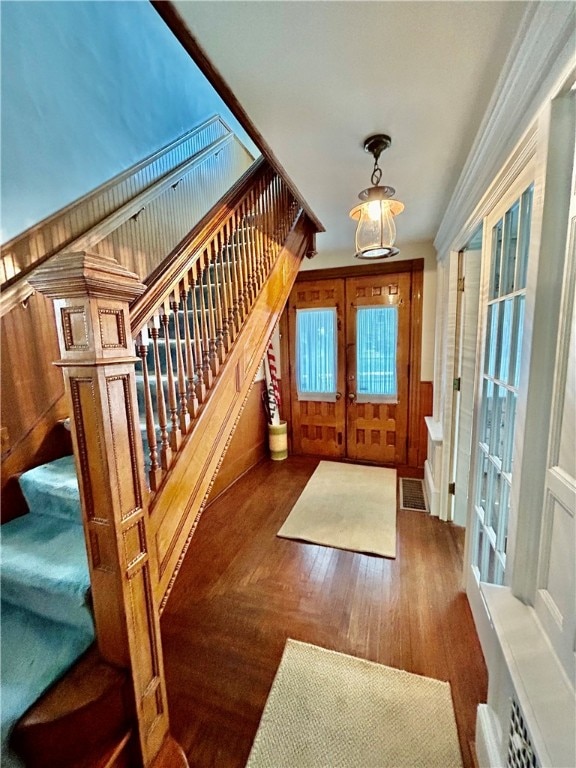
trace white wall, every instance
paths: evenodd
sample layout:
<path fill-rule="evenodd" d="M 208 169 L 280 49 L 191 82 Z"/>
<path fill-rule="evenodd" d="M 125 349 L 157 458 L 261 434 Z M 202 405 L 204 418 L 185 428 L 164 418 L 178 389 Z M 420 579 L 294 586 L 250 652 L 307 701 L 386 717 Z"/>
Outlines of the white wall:
<path fill-rule="evenodd" d="M 421 381 L 432 381 L 434 377 L 435 312 L 436 304 L 436 251 L 431 241 L 403 243 L 397 244 L 400 250 L 400 255 L 385 260 L 389 262 L 424 258 L 423 307 L 422 330 Z M 353 256 L 352 243 L 350 249 L 340 251 L 322 252 L 312 259 L 304 261 L 300 271 L 340 267 L 361 266 L 368 263 L 357 260 Z"/>
<path fill-rule="evenodd" d="M 0 4 L 1 21 L 2 105 L 1 140 L 2 214 L 0 242 L 7 240 L 115 176 L 216 113 L 220 113 L 256 156 L 258 151 L 148 1 L 137 0 L 129 2 L 4 2 Z"/>

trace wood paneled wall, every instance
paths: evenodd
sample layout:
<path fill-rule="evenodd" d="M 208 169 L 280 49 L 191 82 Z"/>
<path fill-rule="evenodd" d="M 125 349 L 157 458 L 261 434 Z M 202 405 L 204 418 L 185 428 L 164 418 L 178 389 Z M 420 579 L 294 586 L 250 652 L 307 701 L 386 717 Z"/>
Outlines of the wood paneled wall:
<path fill-rule="evenodd" d="M 18 306 L 0 320 L 1 346 L 1 402 L 2 452 L 1 475 L 2 497 L 2 523 L 24 513 L 27 507 L 12 476 L 27 469 L 71 453 L 70 436 L 59 422 L 68 415 L 62 373 L 53 363 L 60 357 L 52 302 L 36 292 L 29 298 L 26 307 Z"/>
<path fill-rule="evenodd" d="M 265 390 L 265 382 L 262 380 L 255 383 L 250 393 L 245 407 L 221 467 L 217 475 L 211 492 L 207 504 L 212 502 L 246 472 L 257 464 L 268 455 L 267 430 L 267 424 L 262 401 L 262 395 Z"/>

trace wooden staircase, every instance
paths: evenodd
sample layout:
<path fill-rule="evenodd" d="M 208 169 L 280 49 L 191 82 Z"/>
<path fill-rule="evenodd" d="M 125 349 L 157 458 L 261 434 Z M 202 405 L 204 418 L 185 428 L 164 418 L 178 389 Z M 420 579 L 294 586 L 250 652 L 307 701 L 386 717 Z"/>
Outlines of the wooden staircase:
<path fill-rule="evenodd" d="M 235 185 L 145 283 L 111 257 L 87 252 L 56 254 L 28 278 L 34 288 L 54 301 L 63 372 L 70 409 L 73 442 L 88 557 L 98 646 L 60 684 L 29 711 L 16 730 L 14 742 L 31 766 L 185 765 L 183 754 L 170 737 L 159 619 L 247 399 L 271 335 L 283 309 L 304 256 L 313 251 L 316 227 L 281 177 L 262 159 Z M 112 715 L 99 731 L 91 726 L 102 707 Z"/>

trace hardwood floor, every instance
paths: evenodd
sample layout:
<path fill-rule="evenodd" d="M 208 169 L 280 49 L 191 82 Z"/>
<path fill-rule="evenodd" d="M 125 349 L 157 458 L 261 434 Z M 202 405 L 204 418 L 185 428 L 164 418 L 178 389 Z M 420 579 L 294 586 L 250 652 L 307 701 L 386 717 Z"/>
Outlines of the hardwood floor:
<path fill-rule="evenodd" d="M 291 457 L 283 462 L 264 461 L 205 510 L 161 620 L 172 733 L 186 751 L 191 768 L 240 768 L 244 766 L 287 638 L 292 638 L 450 682 L 465 768 L 474 767 L 469 743 L 473 741 L 477 703 L 486 700 L 487 674 L 467 600 L 460 587 L 464 530 L 417 512 L 399 512 L 397 554 L 395 561 L 282 539 L 275 535 L 319 462 L 315 458 Z"/>

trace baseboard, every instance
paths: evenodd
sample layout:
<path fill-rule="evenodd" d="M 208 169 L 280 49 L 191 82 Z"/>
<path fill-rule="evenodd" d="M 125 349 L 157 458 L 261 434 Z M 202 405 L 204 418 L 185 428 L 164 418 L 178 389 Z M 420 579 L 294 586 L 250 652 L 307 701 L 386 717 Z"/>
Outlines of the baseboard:
<path fill-rule="evenodd" d="M 480 704 L 477 709 L 476 728 L 476 740 L 475 744 L 476 752 L 476 760 L 479 768 L 503 768 L 504 764 L 501 758 L 499 746 L 501 742 L 501 736 L 499 723 L 497 718 L 491 709 L 488 704 Z"/>

